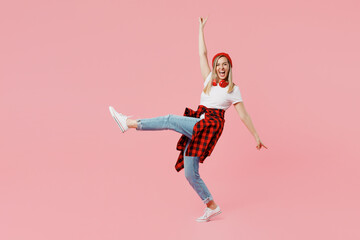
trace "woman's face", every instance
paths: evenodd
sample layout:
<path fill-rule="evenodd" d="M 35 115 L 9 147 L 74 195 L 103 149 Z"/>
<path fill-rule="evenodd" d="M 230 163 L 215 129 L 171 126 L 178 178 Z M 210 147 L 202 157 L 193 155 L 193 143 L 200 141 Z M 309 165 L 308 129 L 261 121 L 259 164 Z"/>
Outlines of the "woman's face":
<path fill-rule="evenodd" d="M 217 64 L 216 63 L 216 68 L 217 74 L 220 80 L 225 79 L 227 78 L 229 70 L 229 64 L 227 58 L 223 56 L 219 58 Z"/>

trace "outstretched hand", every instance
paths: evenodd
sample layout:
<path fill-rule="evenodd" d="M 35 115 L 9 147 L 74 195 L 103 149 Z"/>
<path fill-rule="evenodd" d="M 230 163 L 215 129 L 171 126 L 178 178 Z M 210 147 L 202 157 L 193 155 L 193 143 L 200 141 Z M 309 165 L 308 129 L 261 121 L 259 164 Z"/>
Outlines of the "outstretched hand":
<path fill-rule="evenodd" d="M 201 17 L 199 17 L 199 22 L 201 27 L 204 28 L 206 22 L 208 17 L 205 19 Z"/>
<path fill-rule="evenodd" d="M 262 143 L 260 139 L 255 140 L 257 141 L 257 146 L 256 147 L 259 151 L 261 148 L 262 147 L 263 147 L 267 149 L 267 147 Z"/>

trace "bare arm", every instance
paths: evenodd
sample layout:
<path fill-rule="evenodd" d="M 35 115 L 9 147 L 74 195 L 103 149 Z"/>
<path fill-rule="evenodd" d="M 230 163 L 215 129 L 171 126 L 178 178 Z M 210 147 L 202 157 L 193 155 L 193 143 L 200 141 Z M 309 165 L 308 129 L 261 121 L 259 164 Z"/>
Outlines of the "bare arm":
<path fill-rule="evenodd" d="M 234 106 L 242 121 L 243 122 L 254 137 L 257 142 L 258 145 L 256 147 L 259 151 L 262 145 L 263 146 L 267 149 L 268 148 L 264 145 L 263 145 L 253 124 L 250 116 L 247 112 L 246 110 L 243 102 L 239 102 L 235 104 L 234 105 Z"/>
<path fill-rule="evenodd" d="M 204 38 L 204 27 L 207 20 L 207 19 L 208 18 L 204 19 L 201 17 L 199 17 L 199 49 L 200 63 L 201 73 L 204 80 L 205 81 L 211 70 L 210 69 L 207 57 L 207 51 Z"/>

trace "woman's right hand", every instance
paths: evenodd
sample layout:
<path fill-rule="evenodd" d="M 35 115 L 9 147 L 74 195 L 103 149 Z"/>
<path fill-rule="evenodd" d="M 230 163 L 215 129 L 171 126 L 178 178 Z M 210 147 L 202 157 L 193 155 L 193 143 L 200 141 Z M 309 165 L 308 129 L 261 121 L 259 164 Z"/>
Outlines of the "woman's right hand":
<path fill-rule="evenodd" d="M 199 21 L 201 29 L 202 27 L 203 29 L 207 20 L 207 18 L 205 19 L 201 17 L 199 17 Z"/>

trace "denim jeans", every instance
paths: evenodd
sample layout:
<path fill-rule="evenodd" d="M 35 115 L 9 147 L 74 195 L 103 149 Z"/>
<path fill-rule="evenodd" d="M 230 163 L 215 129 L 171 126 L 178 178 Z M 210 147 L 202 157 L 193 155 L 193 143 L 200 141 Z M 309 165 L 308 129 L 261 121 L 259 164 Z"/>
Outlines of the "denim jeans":
<path fill-rule="evenodd" d="M 196 192 L 205 204 L 214 199 L 213 198 L 209 191 L 204 182 L 200 177 L 199 172 L 199 157 L 186 156 L 185 154 L 192 137 L 194 125 L 202 119 L 184 116 L 169 114 L 169 115 L 152 118 L 137 119 L 137 126 L 136 130 L 149 131 L 168 130 L 172 130 L 177 132 L 183 134 L 189 138 L 184 152 L 184 165 L 185 177 Z"/>

